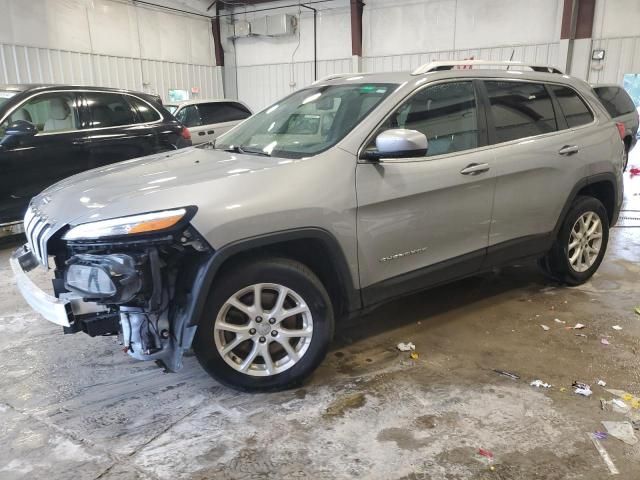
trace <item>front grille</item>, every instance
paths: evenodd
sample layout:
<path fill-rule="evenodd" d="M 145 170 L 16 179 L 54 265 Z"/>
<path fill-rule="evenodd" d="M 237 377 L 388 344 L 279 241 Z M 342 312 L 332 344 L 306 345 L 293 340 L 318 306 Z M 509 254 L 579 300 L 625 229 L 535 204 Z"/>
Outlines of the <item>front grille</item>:
<path fill-rule="evenodd" d="M 30 206 L 27 211 L 24 220 L 25 233 L 31 250 L 43 266 L 48 267 L 47 242 L 51 228 L 51 224 L 47 222 L 47 218 L 42 216 Z"/>

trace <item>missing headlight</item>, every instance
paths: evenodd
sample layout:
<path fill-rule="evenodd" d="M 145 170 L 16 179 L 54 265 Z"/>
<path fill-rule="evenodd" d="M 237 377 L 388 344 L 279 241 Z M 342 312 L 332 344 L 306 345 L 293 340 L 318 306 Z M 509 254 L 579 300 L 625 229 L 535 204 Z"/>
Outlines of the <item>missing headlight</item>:
<path fill-rule="evenodd" d="M 142 280 L 138 261 L 130 255 L 122 254 L 99 255 L 85 254 L 80 254 L 72 257 L 67 261 L 68 268 L 65 275 L 65 287 L 69 290 L 79 293 L 88 299 L 94 300 L 100 303 L 107 303 L 120 304 L 128 302 L 138 294 L 142 288 Z"/>

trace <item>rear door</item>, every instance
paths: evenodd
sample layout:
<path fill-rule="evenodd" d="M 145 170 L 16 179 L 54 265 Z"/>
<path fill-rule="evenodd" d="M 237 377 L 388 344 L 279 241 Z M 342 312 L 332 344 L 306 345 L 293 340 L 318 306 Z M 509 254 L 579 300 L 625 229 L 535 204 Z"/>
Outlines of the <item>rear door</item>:
<path fill-rule="evenodd" d="M 496 187 L 489 242 L 488 262 L 497 263 L 519 257 L 541 253 L 547 249 L 561 212 L 578 179 L 587 177 L 589 173 L 586 159 L 603 139 L 594 134 L 594 115 L 573 89 L 560 85 L 545 85 L 545 83 L 505 79 L 483 81 L 487 103 L 490 142 L 494 144 Z"/>
<path fill-rule="evenodd" d="M 87 169 L 87 133 L 81 130 L 78 108 L 79 99 L 75 91 L 38 93 L 23 103 L 0 124 L 0 135 L 2 142 L 0 149 L 0 223 L 21 219 L 31 198 L 50 185 L 64 178 Z M 3 134 L 7 126 L 17 120 L 28 121 L 37 127 L 37 134 L 29 137 L 7 137 Z"/>
<path fill-rule="evenodd" d="M 89 161 L 90 167 L 94 168 L 113 163 L 152 154 L 156 151 L 157 138 L 152 127 L 139 119 L 137 111 L 124 94 L 112 92 L 93 92 L 83 92 L 83 107 L 82 111 L 85 125 L 89 133 L 88 137 Z"/>
<path fill-rule="evenodd" d="M 177 111 L 174 115 L 177 120 L 189 129 L 191 133 L 192 144 L 204 143 L 212 139 L 214 131 L 212 126 L 208 125 L 204 125 L 197 105 L 186 105 Z"/>
<path fill-rule="evenodd" d="M 383 299 L 470 274 L 479 269 L 484 257 L 487 245 L 495 181 L 492 166 L 493 153 L 486 145 L 484 115 L 479 107 L 473 81 L 451 81 L 428 86 L 415 93 L 398 107 L 375 133 L 366 149 L 374 149 L 376 136 L 382 131 L 396 128 L 413 129 L 426 134 L 429 143 L 426 157 L 383 159 L 378 162 L 361 162 L 357 165 L 356 182 L 358 205 L 357 221 L 359 260 L 364 299 L 367 304 L 376 303 Z"/>

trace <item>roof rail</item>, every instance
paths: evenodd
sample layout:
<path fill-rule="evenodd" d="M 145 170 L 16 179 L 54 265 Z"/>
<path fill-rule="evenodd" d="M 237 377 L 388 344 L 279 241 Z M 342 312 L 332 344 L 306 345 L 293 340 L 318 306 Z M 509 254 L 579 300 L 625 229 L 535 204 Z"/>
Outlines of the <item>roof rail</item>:
<path fill-rule="evenodd" d="M 462 69 L 476 67 L 494 66 L 519 67 L 525 67 L 537 72 L 554 73 L 562 74 L 563 72 L 555 67 L 540 65 L 532 65 L 527 63 L 514 61 L 498 61 L 476 60 L 460 60 L 456 61 L 435 61 L 422 65 L 412 72 L 412 75 L 420 75 L 431 72 L 436 71 L 450 70 L 457 67 Z"/>
<path fill-rule="evenodd" d="M 313 82 L 312 85 L 325 82 L 328 81 L 345 77 L 358 76 L 365 75 L 365 73 L 361 72 L 345 72 L 341 73 L 337 73 L 328 75 Z"/>

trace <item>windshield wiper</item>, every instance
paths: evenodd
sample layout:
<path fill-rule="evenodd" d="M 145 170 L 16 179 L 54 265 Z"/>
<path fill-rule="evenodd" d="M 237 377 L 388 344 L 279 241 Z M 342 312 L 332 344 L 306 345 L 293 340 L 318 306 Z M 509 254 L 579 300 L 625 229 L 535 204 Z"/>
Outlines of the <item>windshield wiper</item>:
<path fill-rule="evenodd" d="M 241 146 L 233 145 L 228 148 L 225 148 L 224 151 L 233 153 L 246 154 L 250 154 L 270 157 L 271 155 L 267 153 L 260 149 L 253 149 L 246 146 Z"/>

